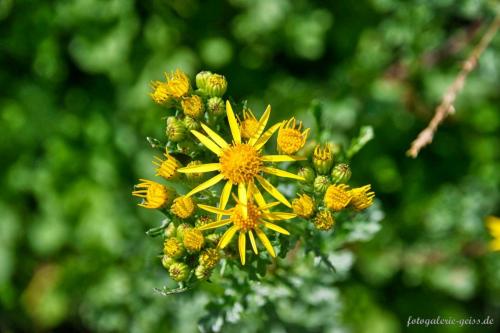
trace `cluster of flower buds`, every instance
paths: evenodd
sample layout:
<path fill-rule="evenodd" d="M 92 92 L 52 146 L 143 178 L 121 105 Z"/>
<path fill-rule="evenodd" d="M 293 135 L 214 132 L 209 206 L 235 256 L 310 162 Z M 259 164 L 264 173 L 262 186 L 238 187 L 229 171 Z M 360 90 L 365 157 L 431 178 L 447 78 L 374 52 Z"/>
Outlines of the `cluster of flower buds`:
<path fill-rule="evenodd" d="M 310 220 L 318 230 L 331 230 L 335 223 L 335 218 L 334 214 L 348 208 L 360 211 L 365 209 L 372 205 L 375 194 L 371 190 L 371 186 L 367 185 L 356 188 L 350 188 L 348 184 L 352 174 L 350 167 L 347 163 L 338 161 L 337 156 L 340 156 L 341 146 L 331 143 L 322 144 L 317 144 L 314 148 L 310 162 L 300 168 L 297 174 L 306 180 L 300 185 L 303 193 L 298 195 L 292 202 L 293 211 L 299 216 Z"/>

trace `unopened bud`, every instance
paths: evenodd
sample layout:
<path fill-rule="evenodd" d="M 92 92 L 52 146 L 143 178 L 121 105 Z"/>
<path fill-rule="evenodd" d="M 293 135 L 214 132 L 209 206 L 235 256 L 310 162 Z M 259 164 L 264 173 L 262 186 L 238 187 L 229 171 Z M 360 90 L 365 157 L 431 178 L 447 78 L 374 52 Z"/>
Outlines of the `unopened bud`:
<path fill-rule="evenodd" d="M 208 78 L 213 74 L 209 71 L 200 71 L 196 76 L 196 80 L 195 78 L 197 88 L 203 90 L 205 90 L 207 85 L 207 82 Z"/>
<path fill-rule="evenodd" d="M 217 74 L 212 74 L 207 79 L 205 88 L 203 89 L 209 96 L 216 97 L 222 97 L 226 91 L 227 89 L 227 82 L 224 76 Z"/>
<path fill-rule="evenodd" d="M 162 258 L 162 264 L 164 268 L 168 270 L 172 264 L 176 263 L 176 262 L 173 258 L 166 256 L 168 255 L 163 255 Z"/>
<path fill-rule="evenodd" d="M 313 155 L 313 164 L 318 174 L 328 175 L 333 165 L 334 159 L 333 153 L 331 149 L 330 145 L 326 144 L 323 148 L 321 145 L 317 145 L 314 150 Z"/>
<path fill-rule="evenodd" d="M 189 269 L 187 265 L 183 263 L 173 263 L 169 268 L 169 274 L 172 279 L 178 282 L 186 281 L 188 277 L 189 273 Z"/>
<path fill-rule="evenodd" d="M 333 182 L 336 183 L 347 183 L 351 177 L 352 173 L 350 168 L 348 164 L 342 163 L 336 165 L 333 169 L 331 174 Z"/>
<path fill-rule="evenodd" d="M 200 125 L 198 121 L 188 116 L 186 116 L 183 121 L 183 122 L 185 126 L 188 131 L 200 129 Z"/>
<path fill-rule="evenodd" d="M 320 175 L 316 177 L 314 181 L 314 191 L 320 194 L 324 193 L 331 184 L 329 177 Z"/>
<path fill-rule="evenodd" d="M 209 278 L 212 272 L 212 270 L 205 267 L 201 265 L 200 265 L 196 267 L 195 272 L 195 276 L 200 280 L 205 280 Z"/>
<path fill-rule="evenodd" d="M 304 178 L 304 180 L 303 182 L 307 184 L 311 184 L 313 183 L 316 176 L 314 170 L 310 167 L 303 167 L 299 168 L 297 175 Z"/>
<path fill-rule="evenodd" d="M 212 97 L 208 99 L 207 103 L 207 107 L 209 114 L 211 114 L 215 116 L 220 116 L 225 114 L 225 104 L 222 98 L 218 97 Z"/>
<path fill-rule="evenodd" d="M 182 121 L 174 117 L 169 117 L 167 120 L 166 134 L 169 140 L 175 142 L 179 142 L 185 139 L 186 135 L 187 135 L 187 131 L 186 127 Z"/>

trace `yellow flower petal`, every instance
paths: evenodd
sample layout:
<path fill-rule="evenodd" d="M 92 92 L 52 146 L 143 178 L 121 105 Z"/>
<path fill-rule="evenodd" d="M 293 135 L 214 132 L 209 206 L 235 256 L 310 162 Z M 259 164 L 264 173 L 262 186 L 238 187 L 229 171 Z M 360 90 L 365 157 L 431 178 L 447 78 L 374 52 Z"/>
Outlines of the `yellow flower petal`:
<path fill-rule="evenodd" d="M 279 212 L 272 212 L 270 213 L 264 214 L 264 217 L 270 220 L 288 220 L 296 217 L 297 216 L 295 213 Z"/>
<path fill-rule="evenodd" d="M 202 204 L 198 204 L 197 206 L 202 209 L 209 212 L 222 215 L 230 215 L 232 211 L 232 209 L 227 210 L 207 205 Z"/>
<path fill-rule="evenodd" d="M 249 230 L 249 237 L 252 248 L 255 254 L 258 254 L 258 251 L 255 240 L 252 230 Z"/>
<path fill-rule="evenodd" d="M 285 229 L 279 226 L 266 221 L 262 221 L 265 227 L 280 233 L 282 234 L 289 235 L 291 234 Z"/>
<path fill-rule="evenodd" d="M 500 238 L 500 218 L 493 216 L 488 216 L 485 220 L 487 228 L 488 228 L 491 235 L 496 238 Z"/>
<path fill-rule="evenodd" d="M 265 247 L 272 257 L 276 257 L 275 251 L 274 250 L 269 240 L 265 234 L 261 229 L 257 228 L 255 230 L 257 234 L 257 235 Z"/>
<path fill-rule="evenodd" d="M 210 138 L 217 144 L 222 148 L 225 148 L 229 146 L 229 144 L 220 136 L 215 132 L 209 128 L 209 127 L 202 123 L 201 122 L 201 126 Z"/>
<path fill-rule="evenodd" d="M 239 229 L 237 226 L 232 226 L 224 233 L 219 242 L 218 247 L 222 249 L 226 247 L 229 243 L 233 237 L 234 235 Z"/>
<path fill-rule="evenodd" d="M 232 135 L 233 139 L 235 143 L 240 144 L 241 142 L 241 136 L 238 123 L 237 122 L 236 118 L 230 103 L 229 101 L 226 101 L 226 109 L 227 117 Z"/>
<path fill-rule="evenodd" d="M 308 159 L 305 157 L 298 156 L 282 155 L 265 155 L 260 159 L 265 162 L 285 162 L 302 161 Z"/>
<path fill-rule="evenodd" d="M 201 231 L 211 229 L 217 228 L 228 224 L 232 222 L 232 220 L 230 219 L 222 219 L 224 220 L 220 220 L 203 225 L 197 228 L 197 229 Z"/>
<path fill-rule="evenodd" d="M 248 202 L 247 193 L 246 189 L 245 184 L 241 183 L 239 184 L 238 185 L 238 196 L 239 202 L 243 205 L 242 209 L 244 218 L 247 218 L 248 214 L 247 204 Z"/>
<path fill-rule="evenodd" d="M 245 265 L 246 249 L 246 237 L 244 232 L 240 232 L 239 235 L 238 243 L 239 249 L 240 258 L 242 265 Z"/>
<path fill-rule="evenodd" d="M 185 173 L 201 173 L 215 171 L 219 171 L 221 166 L 220 163 L 206 163 L 208 164 L 194 165 L 188 166 L 181 168 L 177 169 L 178 172 Z"/>
<path fill-rule="evenodd" d="M 230 193 L 231 195 L 232 185 L 233 185 L 231 181 L 229 179 L 224 186 L 223 190 L 222 191 L 220 200 L 219 205 L 219 209 L 225 209 L 226 206 L 229 199 Z M 217 217 L 219 220 L 221 217 L 221 215 L 219 213 Z"/>
<path fill-rule="evenodd" d="M 262 171 L 268 173 L 268 174 L 277 175 L 275 176 L 290 178 L 300 180 L 304 180 L 304 178 L 295 174 L 279 169 L 270 167 L 262 167 Z"/>
<path fill-rule="evenodd" d="M 274 133 L 278 130 L 281 125 L 281 123 L 277 123 L 267 130 L 259 139 L 254 145 L 254 148 L 258 150 L 262 148 L 267 142 Z"/>
<path fill-rule="evenodd" d="M 201 191 L 210 187 L 216 184 L 221 181 L 224 177 L 222 174 L 219 174 L 199 185 L 190 191 L 186 196 L 190 196 Z"/>
<path fill-rule="evenodd" d="M 201 133 L 195 130 L 191 130 L 192 134 L 197 137 L 202 144 L 213 152 L 219 157 L 222 153 L 222 149 L 210 139 Z"/>
<path fill-rule="evenodd" d="M 249 144 L 253 146 L 258 140 L 263 132 L 267 124 L 271 111 L 271 107 L 272 106 L 268 105 L 264 113 L 260 119 L 258 125 L 257 129 L 253 136 L 252 136 L 248 142 Z"/>
<path fill-rule="evenodd" d="M 266 210 L 270 208 L 274 207 L 282 203 L 279 202 L 271 202 L 273 203 L 266 204 L 261 206 L 261 205 L 258 206 L 262 209 L 260 210 Z"/>
<path fill-rule="evenodd" d="M 265 179 L 259 175 L 256 175 L 256 178 L 263 188 L 271 195 L 276 199 L 285 205 L 291 208 L 291 205 L 287 199 L 271 184 Z"/>
<path fill-rule="evenodd" d="M 253 196 L 259 207 L 265 207 L 267 204 L 263 196 L 260 191 L 254 183 L 252 182 L 250 185 L 250 186 L 252 190 Z M 265 212 L 269 211 L 268 210 L 264 208 L 263 211 Z"/>
<path fill-rule="evenodd" d="M 497 239 L 490 241 L 489 246 L 490 250 L 493 251 L 500 251 L 500 238 L 497 238 Z"/>

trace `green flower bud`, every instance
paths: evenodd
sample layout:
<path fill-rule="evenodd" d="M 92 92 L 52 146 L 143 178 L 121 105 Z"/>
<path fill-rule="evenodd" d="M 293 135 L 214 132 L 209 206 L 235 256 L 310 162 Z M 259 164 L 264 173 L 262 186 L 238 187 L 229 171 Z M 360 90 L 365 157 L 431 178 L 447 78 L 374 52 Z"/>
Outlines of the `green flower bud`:
<path fill-rule="evenodd" d="M 324 175 L 329 174 L 334 162 L 334 157 L 331 149 L 331 145 L 327 144 L 322 148 L 320 144 L 315 147 L 312 160 L 314 167 L 318 173 Z"/>
<path fill-rule="evenodd" d="M 217 74 L 211 74 L 207 79 L 205 88 L 203 89 L 209 96 L 216 97 L 222 97 L 226 91 L 227 89 L 227 82 L 224 76 Z"/>
<path fill-rule="evenodd" d="M 176 226 L 171 222 L 165 229 L 165 235 L 167 238 L 170 237 L 175 237 L 176 230 Z"/>
<path fill-rule="evenodd" d="M 200 227 L 208 223 L 212 222 L 212 220 L 209 216 L 205 215 L 201 215 L 203 216 L 200 216 L 196 219 L 195 224 L 196 227 Z"/>
<path fill-rule="evenodd" d="M 187 134 L 187 130 L 186 127 L 183 122 L 175 117 L 169 117 L 167 120 L 166 134 L 169 140 L 175 142 L 179 142 L 185 139 Z"/>
<path fill-rule="evenodd" d="M 331 213 L 328 209 L 326 209 L 318 212 L 314 218 L 313 217 L 313 222 L 316 229 L 325 231 L 330 230 L 333 226 L 335 222 L 335 221 Z"/>
<path fill-rule="evenodd" d="M 201 265 L 200 265 L 196 267 L 195 272 L 195 276 L 200 280 L 205 280 L 209 278 L 212 272 L 212 270 L 205 267 Z"/>
<path fill-rule="evenodd" d="M 186 281 L 189 275 L 189 268 L 186 264 L 182 263 L 173 263 L 169 268 L 169 274 L 172 279 L 178 282 Z"/>
<path fill-rule="evenodd" d="M 205 238 L 206 241 L 211 244 L 218 244 L 219 241 L 221 237 L 221 234 L 219 233 L 214 233 L 207 235 Z"/>
<path fill-rule="evenodd" d="M 350 168 L 348 164 L 342 163 L 336 165 L 333 169 L 331 174 L 333 182 L 336 183 L 347 183 L 351 177 L 352 173 Z"/>
<path fill-rule="evenodd" d="M 176 259 L 181 257 L 184 253 L 184 248 L 182 244 L 178 239 L 174 238 L 167 238 L 164 243 L 164 254 L 172 258 Z"/>
<path fill-rule="evenodd" d="M 324 193 L 331 184 L 329 177 L 320 175 L 315 178 L 313 188 L 314 186 L 314 191 L 320 194 Z"/>
<path fill-rule="evenodd" d="M 188 131 L 194 130 L 198 130 L 200 127 L 200 126 L 199 122 L 191 117 L 187 116 L 183 119 L 183 122 L 185 126 Z"/>
<path fill-rule="evenodd" d="M 191 229 L 192 227 L 192 226 L 186 223 L 182 223 L 178 225 L 176 231 L 176 237 L 181 240 L 183 239 L 183 234 L 186 229 Z"/>
<path fill-rule="evenodd" d="M 221 116 L 225 114 L 225 104 L 222 98 L 218 97 L 212 97 L 208 99 L 207 104 L 207 109 L 209 113 L 210 114 L 216 116 Z"/>
<path fill-rule="evenodd" d="M 172 264 L 176 263 L 176 262 L 173 258 L 169 257 L 166 255 L 165 254 L 162 258 L 162 264 L 164 268 L 168 270 Z"/>
<path fill-rule="evenodd" d="M 209 71 L 200 71 L 196 76 L 196 80 L 195 78 L 197 88 L 202 90 L 206 90 L 207 84 L 207 82 L 208 78 L 213 74 Z"/>
<path fill-rule="evenodd" d="M 310 167 L 302 167 L 300 168 L 299 169 L 297 175 L 304 178 L 304 183 L 308 184 L 312 184 L 314 181 L 316 176 L 314 170 Z"/>

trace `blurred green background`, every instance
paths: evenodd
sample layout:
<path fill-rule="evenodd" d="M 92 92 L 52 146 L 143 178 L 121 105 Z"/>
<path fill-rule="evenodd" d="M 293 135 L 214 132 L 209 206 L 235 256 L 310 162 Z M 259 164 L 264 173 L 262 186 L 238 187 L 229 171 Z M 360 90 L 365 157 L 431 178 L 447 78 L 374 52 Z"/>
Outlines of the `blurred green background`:
<path fill-rule="evenodd" d="M 267 103 L 272 104 L 274 121 L 296 114 L 314 129 L 310 101 L 321 104 L 326 132 L 316 134 L 343 142 L 357 133 L 360 126 L 373 125 L 376 137 L 352 161 L 353 176 L 359 183 L 371 183 L 385 213 L 382 228 L 371 242 L 352 245 L 353 257 L 346 256 L 347 274 L 338 273 L 333 282 L 326 275 L 303 280 L 294 297 L 263 290 L 253 301 L 268 297 L 273 307 L 266 306 L 248 313 L 235 306 L 227 316 L 223 332 L 477 332 L 497 332 L 500 328 L 500 254 L 486 252 L 488 237 L 483 225 L 484 216 L 500 213 L 500 37 L 496 37 L 469 78 L 456 103 L 457 113 L 442 125 L 433 142 L 415 161 L 404 155 L 411 142 L 430 119 L 445 90 L 459 70 L 461 64 L 499 9 L 495 0 L 407 0 L 312 1 L 298 0 L 161 1 L 103 0 L 32 1 L 0 0 L 0 157 L 0 332 L 194 332 L 211 296 L 210 288 L 164 298 L 151 292 L 169 279 L 156 257 L 162 241 L 148 239 L 143 232 L 157 224 L 160 215 L 139 209 L 129 193 L 137 178 L 152 176 L 151 160 L 154 153 L 144 138 L 163 135 L 162 110 L 148 99 L 149 81 L 163 78 L 163 72 L 180 68 L 192 76 L 202 69 L 223 73 L 229 80 L 228 96 L 247 100 L 258 115 Z M 495 318 L 494 326 L 442 326 L 405 328 L 408 317 Z M 321 278 L 327 283 L 318 288 Z"/>

